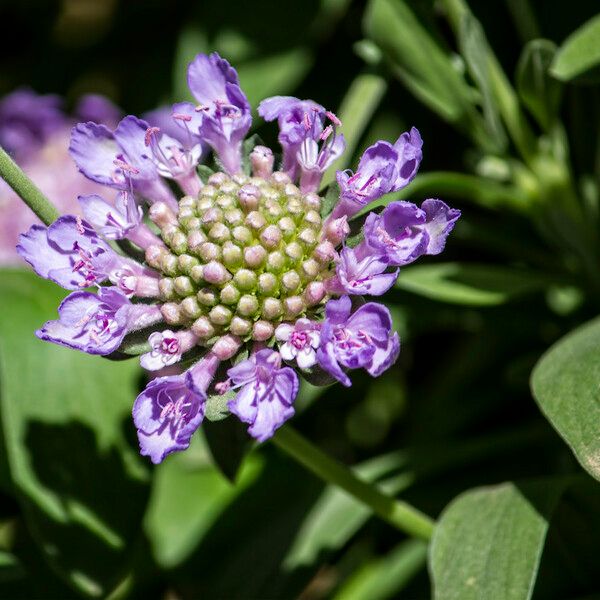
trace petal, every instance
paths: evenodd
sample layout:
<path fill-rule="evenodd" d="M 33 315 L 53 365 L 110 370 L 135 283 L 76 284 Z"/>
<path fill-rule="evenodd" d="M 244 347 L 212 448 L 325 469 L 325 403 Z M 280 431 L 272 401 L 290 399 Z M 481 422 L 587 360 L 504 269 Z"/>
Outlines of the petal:
<path fill-rule="evenodd" d="M 287 323 L 281 323 L 275 330 L 275 336 L 277 340 L 283 341 L 287 341 L 294 330 L 294 325 Z"/>
<path fill-rule="evenodd" d="M 372 376 L 377 377 L 395 363 L 399 355 L 400 349 L 400 342 L 398 334 L 394 332 L 387 345 L 382 346 L 378 346 L 374 354 L 370 366 L 366 369 Z"/>
<path fill-rule="evenodd" d="M 397 176 L 391 191 L 397 191 L 405 187 L 416 176 L 422 157 L 422 147 L 423 143 L 419 132 L 414 126 L 409 132 L 406 132 L 401 135 L 394 145 L 398 153 Z"/>
<path fill-rule="evenodd" d="M 149 127 L 147 122 L 132 115 L 127 115 L 119 124 L 114 132 L 114 136 L 124 154 L 125 161 L 139 172 L 132 175 L 132 179 L 137 180 L 150 180 L 157 179 L 158 175 L 155 164 L 150 157 L 151 152 L 145 143 L 146 132 Z"/>
<path fill-rule="evenodd" d="M 237 73 L 226 60 L 222 58 L 215 52 L 210 55 L 202 54 L 198 54 L 188 66 L 187 79 L 190 90 L 198 102 L 202 104 L 209 104 L 217 100 L 227 101 L 226 87 L 226 83 L 229 82 L 239 85 Z"/>
<path fill-rule="evenodd" d="M 79 121 L 87 122 L 91 121 L 113 127 L 117 124 L 122 115 L 122 110 L 104 96 L 97 94 L 86 94 L 80 98 L 75 109 L 75 114 Z"/>
<path fill-rule="evenodd" d="M 100 234 L 109 239 L 122 239 L 126 233 L 134 224 L 128 222 L 125 214 L 121 212 L 117 207 L 111 204 L 98 195 L 92 194 L 85 196 L 79 196 L 78 198 L 84 217 Z"/>
<path fill-rule="evenodd" d="M 392 323 L 391 316 L 389 310 L 380 303 L 370 302 L 360 307 L 350 318 L 347 323 L 347 328 L 355 332 L 362 331 L 371 338 L 379 342 L 386 342 L 390 334 Z"/>
<path fill-rule="evenodd" d="M 289 343 L 285 343 L 279 346 L 279 350 L 282 358 L 286 361 L 292 361 L 296 358 L 297 352 L 296 348 L 295 348 Z"/>
<path fill-rule="evenodd" d="M 326 317 L 329 322 L 333 324 L 342 323 L 346 321 L 350 315 L 351 309 L 351 299 L 347 296 L 343 296 L 336 300 L 329 300 L 326 305 Z M 326 335 L 322 332 L 322 337 Z"/>
<path fill-rule="evenodd" d="M 322 343 L 317 352 L 317 360 L 320 366 L 331 375 L 345 386 L 350 388 L 351 382 L 348 376 L 340 367 L 335 354 L 335 348 L 333 343 L 329 341 Z"/>
<path fill-rule="evenodd" d="M 80 171 L 88 178 L 102 184 L 122 189 L 126 186 L 122 176 L 116 179 L 116 168 L 114 162 L 121 151 L 113 133 L 105 126 L 89 122 L 87 123 L 80 123 L 72 129 L 69 150 L 70 154 Z"/>
<path fill-rule="evenodd" d="M 452 230 L 456 222 L 461 214 L 459 210 L 453 209 L 440 200 L 436 199 L 428 199 L 423 202 L 422 207 L 426 214 L 426 223 L 425 228 L 429 237 L 426 252 L 433 255 L 438 254 L 443 251 L 447 237 Z"/>
<path fill-rule="evenodd" d="M 314 349 L 310 346 L 305 348 L 298 352 L 296 358 L 298 367 L 304 369 L 308 369 L 316 364 L 316 353 Z"/>
<path fill-rule="evenodd" d="M 257 411 L 257 405 L 256 398 L 257 394 L 254 383 L 249 383 L 243 386 L 233 400 L 229 401 L 228 406 L 229 410 L 241 420 L 246 423 L 253 423 L 256 417 Z"/>

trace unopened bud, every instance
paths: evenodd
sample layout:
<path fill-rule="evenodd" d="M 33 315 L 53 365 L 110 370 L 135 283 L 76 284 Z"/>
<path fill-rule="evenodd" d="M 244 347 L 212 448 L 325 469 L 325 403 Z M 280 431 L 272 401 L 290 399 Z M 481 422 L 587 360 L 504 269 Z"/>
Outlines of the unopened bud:
<path fill-rule="evenodd" d="M 278 227 L 274 225 L 269 225 L 260 233 L 260 238 L 265 248 L 269 249 L 273 249 L 278 247 L 282 239 L 282 233 Z"/>
<path fill-rule="evenodd" d="M 180 223 L 185 223 L 188 219 L 196 217 L 196 212 L 195 207 L 191 207 L 185 206 L 183 207 L 180 205 L 179 211 L 177 216 Z"/>
<path fill-rule="evenodd" d="M 194 293 L 194 286 L 190 277 L 186 276 L 179 276 L 174 279 L 174 289 L 181 297 L 185 297 L 189 295 Z"/>
<path fill-rule="evenodd" d="M 203 231 L 199 230 L 195 230 L 188 233 L 187 244 L 188 242 L 188 250 L 193 253 L 197 254 L 201 245 L 208 240 Z"/>
<path fill-rule="evenodd" d="M 303 275 L 305 279 L 310 280 L 314 279 L 318 275 L 321 270 L 321 266 L 315 259 L 311 258 L 304 261 L 301 266 Z"/>
<path fill-rule="evenodd" d="M 258 145 L 260 146 L 255 146 L 250 155 L 250 159 L 253 176 L 268 179 L 272 173 L 274 161 L 274 156 L 272 150 L 267 147 Z"/>
<path fill-rule="evenodd" d="M 238 185 L 240 186 L 248 182 L 248 177 L 245 173 L 239 172 L 231 176 L 232 180 Z"/>
<path fill-rule="evenodd" d="M 261 273 L 258 278 L 258 289 L 261 294 L 266 295 L 274 295 L 277 289 L 278 283 L 277 277 L 271 273 Z"/>
<path fill-rule="evenodd" d="M 234 197 L 228 194 L 220 194 L 215 201 L 215 205 L 225 211 L 226 210 L 233 208 L 236 204 Z"/>
<path fill-rule="evenodd" d="M 331 242 L 326 240 L 316 246 L 313 252 L 313 257 L 319 262 L 324 265 L 325 265 L 331 262 L 336 258 L 337 254 L 335 248 Z"/>
<path fill-rule="evenodd" d="M 305 304 L 300 296 L 291 296 L 283 300 L 284 312 L 284 319 L 292 319 L 296 317 L 302 313 L 305 309 Z"/>
<path fill-rule="evenodd" d="M 183 231 L 178 230 L 170 236 L 168 241 L 169 245 L 174 252 L 178 254 L 181 254 L 187 251 L 188 248 L 187 243 L 187 236 Z"/>
<path fill-rule="evenodd" d="M 197 292 L 196 297 L 199 303 L 205 306 L 211 307 L 216 305 L 218 301 L 217 293 L 211 288 L 206 287 L 201 289 Z"/>
<path fill-rule="evenodd" d="M 292 261 L 292 262 L 296 262 L 302 259 L 303 255 L 304 255 L 304 251 L 301 245 L 297 242 L 291 242 L 286 246 L 285 253 Z"/>
<path fill-rule="evenodd" d="M 284 190 L 285 195 L 289 197 L 299 198 L 301 197 L 301 193 L 298 187 L 292 183 L 290 182 L 285 185 Z"/>
<path fill-rule="evenodd" d="M 279 229 L 282 233 L 285 240 L 289 241 L 296 231 L 296 225 L 293 219 L 288 216 L 280 218 L 277 224 Z"/>
<path fill-rule="evenodd" d="M 185 273 L 189 274 L 191 269 L 195 266 L 199 264 L 198 259 L 188 254 L 183 254 L 178 257 L 178 266 L 181 271 Z"/>
<path fill-rule="evenodd" d="M 320 229 L 322 221 L 319 213 L 315 210 L 310 210 L 305 213 L 304 218 L 304 222 L 314 229 Z"/>
<path fill-rule="evenodd" d="M 231 283 L 227 283 L 221 290 L 220 295 L 220 299 L 223 304 L 229 305 L 234 304 L 238 301 L 240 297 L 240 293 L 236 286 Z"/>
<path fill-rule="evenodd" d="M 244 256 L 244 262 L 246 266 L 252 269 L 255 269 L 261 266 L 265 261 L 267 257 L 267 251 L 262 246 L 258 245 L 254 245 L 249 247 L 244 248 L 243 254 Z"/>
<path fill-rule="evenodd" d="M 318 304 L 325 296 L 325 285 L 321 282 L 310 282 L 307 286 L 304 292 L 304 299 L 308 307 Z"/>
<path fill-rule="evenodd" d="M 281 302 L 279 299 L 268 297 L 263 301 L 262 312 L 262 316 L 268 320 L 272 320 L 277 318 L 282 315 L 283 311 L 283 307 Z"/>
<path fill-rule="evenodd" d="M 324 234 L 326 239 L 328 239 L 334 246 L 338 246 L 340 244 L 346 239 L 350 232 L 350 228 L 347 220 L 347 216 L 343 216 L 327 223 Z"/>
<path fill-rule="evenodd" d="M 311 192 L 303 196 L 303 203 L 306 209 L 311 209 L 317 211 L 318 214 L 321 209 L 321 198 L 315 192 Z"/>
<path fill-rule="evenodd" d="M 248 291 L 254 289 L 257 283 L 257 275 L 254 271 L 247 269 L 239 269 L 234 276 L 234 282 L 239 289 L 243 291 Z"/>
<path fill-rule="evenodd" d="M 214 224 L 223 220 L 223 211 L 219 208 L 213 207 L 208 209 L 202 214 L 201 219 L 202 224 L 207 232 Z"/>
<path fill-rule="evenodd" d="M 232 232 L 233 239 L 240 244 L 245 245 L 251 242 L 253 238 L 252 232 L 245 226 L 236 226 Z"/>
<path fill-rule="evenodd" d="M 180 214 L 182 209 L 193 208 L 195 211 L 197 204 L 197 199 L 192 196 L 188 195 L 186 195 L 179 200 L 179 202 Z"/>
<path fill-rule="evenodd" d="M 145 260 L 148 265 L 156 269 L 162 269 L 162 256 L 169 254 L 168 250 L 164 246 L 154 245 L 150 245 L 145 252 Z"/>
<path fill-rule="evenodd" d="M 266 224 L 266 220 L 264 216 L 260 212 L 256 211 L 252 211 L 246 216 L 245 223 L 249 228 L 259 232 Z"/>
<path fill-rule="evenodd" d="M 281 279 L 282 284 L 286 292 L 293 292 L 297 290 L 301 282 L 300 277 L 296 271 L 289 271 L 284 273 Z"/>
<path fill-rule="evenodd" d="M 238 194 L 239 203 L 243 210 L 247 212 L 255 211 L 258 208 L 261 196 L 261 192 L 259 188 L 252 184 L 245 184 L 239 189 Z"/>
<path fill-rule="evenodd" d="M 174 286 L 173 278 L 161 278 L 159 281 L 159 291 L 161 300 L 171 300 L 176 298 L 176 294 Z"/>
<path fill-rule="evenodd" d="M 166 322 L 171 325 L 177 325 L 181 323 L 181 319 L 180 308 L 178 304 L 172 302 L 168 302 L 161 305 L 160 310 L 163 317 Z"/>
<path fill-rule="evenodd" d="M 212 347 L 211 350 L 220 360 L 227 360 L 235 355 L 243 343 L 237 336 L 228 334 L 219 338 Z"/>
<path fill-rule="evenodd" d="M 234 194 L 238 192 L 239 186 L 236 182 L 230 180 L 221 184 L 220 189 L 221 192 L 227 194 Z"/>
<path fill-rule="evenodd" d="M 215 326 L 211 322 L 206 316 L 201 316 L 195 321 L 191 327 L 192 332 L 199 338 L 203 340 L 207 340 L 211 338 L 215 335 L 216 331 Z"/>
<path fill-rule="evenodd" d="M 258 301 L 256 297 L 252 295 L 247 294 L 242 296 L 238 302 L 237 310 L 240 315 L 247 317 L 254 316 L 259 309 L 259 305 Z"/>
<path fill-rule="evenodd" d="M 213 324 L 220 325 L 227 325 L 230 321 L 233 316 L 231 310 L 226 307 L 222 305 L 218 305 L 212 308 L 208 316 L 210 320 Z"/>
<path fill-rule="evenodd" d="M 241 336 L 245 336 L 249 334 L 252 330 L 252 323 L 249 319 L 244 319 L 238 316 L 234 316 L 230 324 L 229 329 L 234 335 Z"/>
<path fill-rule="evenodd" d="M 225 266 L 229 269 L 236 268 L 240 266 L 242 262 L 242 252 L 241 248 L 232 242 L 228 241 L 223 244 L 222 251 L 222 259 Z"/>
<path fill-rule="evenodd" d="M 269 339 L 273 336 L 274 332 L 274 326 L 268 321 L 259 320 L 254 323 L 252 334 L 252 339 L 256 341 L 265 341 Z"/>
<path fill-rule="evenodd" d="M 230 239 L 231 235 L 228 227 L 222 223 L 215 223 L 210 229 L 208 233 L 209 238 L 215 242 L 222 244 L 224 242 Z"/>
<path fill-rule="evenodd" d="M 286 259 L 282 252 L 278 251 L 274 251 L 268 254 L 266 267 L 268 271 L 275 273 L 279 273 L 284 268 L 286 263 Z"/>
<path fill-rule="evenodd" d="M 202 196 L 198 199 L 197 204 L 197 209 L 200 215 L 201 214 L 210 208 L 214 207 L 214 202 L 215 198 L 214 197 L 216 194 L 216 189 L 211 196 Z"/>
<path fill-rule="evenodd" d="M 279 171 L 275 171 L 271 176 L 271 182 L 275 184 L 284 187 L 287 183 L 291 183 L 291 179 L 287 173 Z"/>
<path fill-rule="evenodd" d="M 228 175 L 222 172 L 217 172 L 210 175 L 207 182 L 213 186 L 219 187 L 227 181 L 229 181 Z"/>
<path fill-rule="evenodd" d="M 165 274 L 169 275 L 174 276 L 178 274 L 178 260 L 176 256 L 172 254 L 168 253 L 162 255 L 160 262 L 160 268 Z"/>
<path fill-rule="evenodd" d="M 310 248 L 316 245 L 317 241 L 317 235 L 314 229 L 304 228 L 298 235 L 298 239 L 306 246 Z"/>
<path fill-rule="evenodd" d="M 221 285 L 230 280 L 232 276 L 222 264 L 216 261 L 211 261 L 203 266 L 203 279 L 208 282 L 217 285 Z"/>
<path fill-rule="evenodd" d="M 226 223 L 231 227 L 237 226 L 242 224 L 244 220 L 244 213 L 240 209 L 236 208 L 232 208 L 224 212 L 224 218 Z"/>
<path fill-rule="evenodd" d="M 202 310 L 196 298 L 192 296 L 189 296 L 182 300 L 180 305 L 180 309 L 182 314 L 189 319 L 196 319 L 202 314 Z"/>
<path fill-rule="evenodd" d="M 219 260 L 221 257 L 221 250 L 220 246 L 212 242 L 205 242 L 200 245 L 197 251 L 198 256 L 205 262 L 211 262 L 209 261 Z"/>
<path fill-rule="evenodd" d="M 166 203 L 162 202 L 156 202 L 149 207 L 148 214 L 150 219 L 162 230 L 168 225 L 178 226 L 178 220 L 176 215 Z"/>

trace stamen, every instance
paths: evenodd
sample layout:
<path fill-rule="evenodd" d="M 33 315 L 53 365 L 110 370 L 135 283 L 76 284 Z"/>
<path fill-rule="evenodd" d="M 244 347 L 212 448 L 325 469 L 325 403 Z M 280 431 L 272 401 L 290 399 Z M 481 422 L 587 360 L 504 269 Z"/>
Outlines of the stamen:
<path fill-rule="evenodd" d="M 333 131 L 333 127 L 330 125 L 328 125 L 323 131 L 320 136 L 320 140 L 325 140 L 330 136 Z"/>
<path fill-rule="evenodd" d="M 139 174 L 139 170 L 131 165 L 130 165 L 123 160 L 122 160 L 118 158 L 113 161 L 113 164 L 123 171 L 133 174 Z"/>
<path fill-rule="evenodd" d="M 334 113 L 330 111 L 326 111 L 326 115 L 329 119 L 335 126 L 339 127 L 343 126 L 341 121 Z"/>
<path fill-rule="evenodd" d="M 153 137 L 154 136 L 160 132 L 160 128 L 155 126 L 152 126 L 147 129 L 145 133 L 145 144 L 148 148 L 149 147 L 152 141 Z"/>
<path fill-rule="evenodd" d="M 172 118 L 186 122 L 190 122 L 193 118 L 189 115 L 184 114 L 180 113 L 172 113 Z"/>

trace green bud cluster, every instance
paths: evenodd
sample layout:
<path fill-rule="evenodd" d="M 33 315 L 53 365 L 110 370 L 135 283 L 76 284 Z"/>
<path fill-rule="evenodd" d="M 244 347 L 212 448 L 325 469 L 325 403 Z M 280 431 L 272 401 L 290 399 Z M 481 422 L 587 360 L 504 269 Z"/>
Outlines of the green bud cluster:
<path fill-rule="evenodd" d="M 322 280 L 329 270 L 331 258 L 318 249 L 321 238 L 320 196 L 313 193 L 303 195 L 285 173 L 275 172 L 267 179 L 238 175 L 232 177 L 220 172 L 212 175 L 197 197 L 185 196 L 179 202 L 179 215 L 170 214 L 162 207 L 157 207 L 155 219 L 167 248 L 151 247 L 146 254 L 147 262 L 163 274 L 159 284 L 163 316 L 169 324 L 189 327 L 202 341 L 229 332 L 244 339 L 269 340 L 277 324 L 284 320 L 294 320 L 317 307 L 324 299 Z"/>

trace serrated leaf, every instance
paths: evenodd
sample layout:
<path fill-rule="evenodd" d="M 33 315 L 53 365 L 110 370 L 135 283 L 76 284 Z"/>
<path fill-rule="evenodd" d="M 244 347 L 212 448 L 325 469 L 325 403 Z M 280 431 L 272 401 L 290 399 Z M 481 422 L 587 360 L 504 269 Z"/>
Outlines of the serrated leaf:
<path fill-rule="evenodd" d="M 600 318 L 596 318 L 568 334 L 560 340 L 545 353 L 535 367 L 531 377 L 531 387 L 533 395 L 542 412 L 570 447 L 581 465 L 595 479 L 600 480 L 600 405 L 598 401 L 598 387 L 600 380 Z"/>
<path fill-rule="evenodd" d="M 138 532 L 148 493 L 145 472 L 137 452 L 123 437 L 123 422 L 131 432 L 131 407 L 136 395 L 139 369 L 133 362 L 114 363 L 38 340 L 33 331 L 55 313 L 57 304 L 65 292 L 53 284 L 24 271 L 4 271 L 0 280 L 2 307 L 0 311 L 0 396 L 4 445 L 11 478 L 26 521 L 46 558 L 57 572 L 81 593 L 91 596 L 103 596 L 115 586 L 131 563 L 131 545 Z"/>
<path fill-rule="evenodd" d="M 550 71 L 553 76 L 562 81 L 569 81 L 579 78 L 589 81 L 597 81 L 600 74 L 598 67 L 600 66 L 600 15 L 596 15 L 571 34 L 560 47 L 552 63 Z"/>
<path fill-rule="evenodd" d="M 402 270 L 396 284 L 397 288 L 415 293 L 437 301 L 470 306 L 491 306 L 503 304 L 520 296 L 545 289 L 551 282 L 546 276 L 533 272 L 494 265 L 450 263 L 440 263 L 431 265 L 410 266 Z"/>
<path fill-rule="evenodd" d="M 516 77 L 517 91 L 523 103 L 538 122 L 542 128 L 547 130 L 556 117 L 560 103 L 562 92 L 562 85 L 550 76 L 549 69 L 557 50 L 556 45 L 551 40 L 537 39 L 529 42 L 523 50 L 517 66 Z"/>
<path fill-rule="evenodd" d="M 430 570 L 432 575 L 435 600 L 479 600 L 485 598 L 496 598 L 504 600 L 527 600 L 531 597 L 551 515 L 567 483 L 564 479 L 523 483 L 508 483 L 467 491 L 454 500 L 443 512 L 435 528 L 430 551 Z"/>

